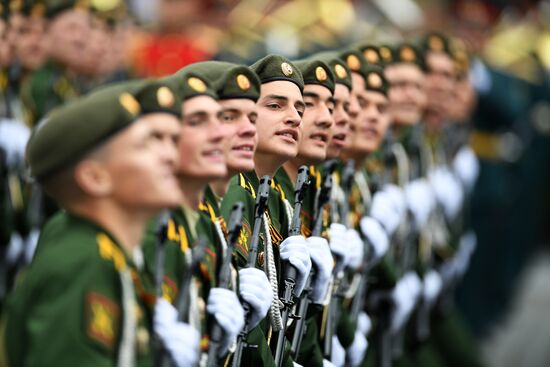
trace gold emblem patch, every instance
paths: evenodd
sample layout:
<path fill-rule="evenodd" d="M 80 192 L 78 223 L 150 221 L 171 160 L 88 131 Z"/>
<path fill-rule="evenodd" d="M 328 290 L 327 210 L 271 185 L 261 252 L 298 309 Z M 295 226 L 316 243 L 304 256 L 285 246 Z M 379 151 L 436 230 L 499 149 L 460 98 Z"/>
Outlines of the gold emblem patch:
<path fill-rule="evenodd" d="M 93 4 L 94 9 L 96 9 L 103 12 L 109 11 L 115 9 L 120 4 L 120 0 L 91 0 L 92 6 Z"/>
<path fill-rule="evenodd" d="M 360 69 L 360 62 L 357 56 L 352 54 L 350 56 L 349 54 L 346 60 L 348 66 L 351 70 L 356 71 Z"/>
<path fill-rule="evenodd" d="M 165 86 L 161 86 L 157 91 L 157 100 L 160 106 L 168 108 L 173 106 L 174 104 L 175 99 L 173 94 L 169 88 Z"/>
<path fill-rule="evenodd" d="M 404 61 L 409 62 L 413 62 L 416 60 L 416 56 L 414 51 L 412 48 L 408 47 L 404 47 L 400 52 L 400 58 Z"/>
<path fill-rule="evenodd" d="M 436 36 L 430 36 L 428 43 L 429 48 L 433 51 L 442 51 L 444 47 L 444 45 L 443 41 L 440 37 Z"/>
<path fill-rule="evenodd" d="M 315 73 L 317 80 L 322 82 L 326 80 L 327 80 L 327 74 L 326 70 L 323 67 L 319 66 L 315 69 Z"/>
<path fill-rule="evenodd" d="M 392 59 L 392 55 L 391 50 L 387 47 L 382 47 L 379 49 L 380 55 L 384 61 L 391 61 Z"/>
<path fill-rule="evenodd" d="M 345 79 L 347 76 L 347 72 L 343 65 L 337 64 L 334 66 L 334 70 L 337 77 L 341 79 Z"/>
<path fill-rule="evenodd" d="M 371 63 L 375 64 L 379 62 L 379 56 L 376 50 L 372 49 L 365 49 L 363 53 L 365 57 L 366 60 L 370 63 Z"/>
<path fill-rule="evenodd" d="M 292 75 L 293 73 L 293 69 L 291 65 L 285 62 L 284 61 L 281 65 L 281 69 L 284 75 L 288 77 Z"/>
<path fill-rule="evenodd" d="M 119 102 L 124 109 L 129 113 L 134 116 L 135 116 L 139 113 L 141 108 L 138 102 L 131 94 L 127 93 L 122 93 L 119 97 Z"/>
<path fill-rule="evenodd" d="M 196 77 L 190 77 L 187 82 L 189 86 L 190 87 L 194 90 L 200 93 L 201 93 L 205 92 L 207 88 L 206 85 L 203 80 L 200 79 Z"/>
<path fill-rule="evenodd" d="M 236 81 L 239 88 L 244 91 L 248 90 L 250 87 L 250 82 L 248 78 L 248 77 L 243 74 L 239 74 L 236 78 Z"/>
<path fill-rule="evenodd" d="M 368 76 L 368 83 L 370 87 L 374 88 L 378 88 L 382 86 L 382 80 L 380 76 L 376 73 L 370 73 Z"/>
<path fill-rule="evenodd" d="M 85 312 L 86 324 L 86 330 L 89 337 L 103 345 L 109 349 L 113 349 L 117 338 L 118 330 L 119 308 L 115 303 L 106 297 L 98 293 L 91 292 L 86 295 L 86 308 Z"/>

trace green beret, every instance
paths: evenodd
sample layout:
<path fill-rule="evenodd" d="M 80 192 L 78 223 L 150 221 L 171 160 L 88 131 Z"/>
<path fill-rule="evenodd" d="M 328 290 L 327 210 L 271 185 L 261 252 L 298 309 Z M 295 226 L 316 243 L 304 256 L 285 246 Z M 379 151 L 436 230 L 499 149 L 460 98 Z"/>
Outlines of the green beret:
<path fill-rule="evenodd" d="M 217 100 L 218 100 L 218 95 L 209 81 L 204 77 L 198 73 L 189 70 L 193 64 L 181 69 L 176 73 L 161 79 L 163 81 L 171 85 L 178 95 L 179 98 L 183 101 L 199 96 L 209 96 Z"/>
<path fill-rule="evenodd" d="M 27 157 L 32 175 L 39 180 L 44 179 L 70 164 L 78 161 L 84 155 L 144 115 L 157 112 L 168 113 L 181 118 L 181 102 L 173 91 L 167 84 L 156 81 L 146 83 L 122 83 L 128 88 L 121 88 L 121 84 L 116 84 L 111 87 L 104 88 L 74 101 L 66 105 L 53 110 L 35 128 L 27 145 Z"/>
<path fill-rule="evenodd" d="M 368 64 L 381 66 L 383 65 L 383 61 L 381 56 L 379 52 L 379 47 L 375 45 L 368 43 L 370 44 L 360 44 L 357 48 L 361 53 Z"/>
<path fill-rule="evenodd" d="M 392 48 L 392 57 L 393 59 L 392 64 L 401 63 L 411 63 L 417 65 L 421 70 L 425 70 L 424 56 L 420 49 L 415 45 L 411 43 L 407 42 L 403 42 Z"/>
<path fill-rule="evenodd" d="M 258 77 L 248 66 L 219 61 L 206 61 L 189 65 L 185 68 L 188 72 L 192 72 L 204 78 L 210 83 L 217 94 L 220 100 L 245 98 L 244 99 L 252 99 L 255 103 L 259 98 L 260 94 L 260 81 Z"/>
<path fill-rule="evenodd" d="M 366 80 L 366 68 L 368 63 L 360 52 L 356 49 L 347 49 L 339 53 L 340 58 L 345 61 L 347 66 L 351 71 L 351 72 L 355 72 L 360 75 Z"/>
<path fill-rule="evenodd" d="M 90 0 L 44 0 L 46 7 L 46 15 L 48 18 L 52 18 L 67 10 L 73 9 L 77 9 L 90 10 Z"/>
<path fill-rule="evenodd" d="M 311 58 L 325 62 L 330 68 L 334 76 L 335 83 L 344 84 L 350 91 L 352 88 L 351 71 L 344 60 L 340 58 L 337 52 L 329 51 L 313 54 Z"/>
<path fill-rule="evenodd" d="M 271 54 L 259 60 L 249 67 L 258 75 L 258 76 L 262 84 L 274 81 L 289 81 L 297 85 L 303 93 L 304 81 L 301 73 L 291 61 L 282 56 Z"/>
<path fill-rule="evenodd" d="M 441 52 L 446 54 L 452 57 L 452 51 L 450 39 L 446 36 L 440 33 L 436 32 L 429 32 L 420 39 L 420 46 L 426 55 L 429 52 Z"/>
<path fill-rule="evenodd" d="M 293 62 L 302 74 L 304 81 L 304 85 L 313 84 L 323 86 L 330 90 L 331 94 L 334 94 L 335 84 L 335 79 L 333 74 L 329 66 L 323 61 L 313 58 L 302 60 L 297 60 L 293 61 Z"/>
<path fill-rule="evenodd" d="M 384 75 L 384 69 L 376 65 L 367 65 L 365 68 L 365 86 L 367 91 L 378 92 L 383 94 L 387 96 L 389 87 L 389 84 L 387 80 Z"/>

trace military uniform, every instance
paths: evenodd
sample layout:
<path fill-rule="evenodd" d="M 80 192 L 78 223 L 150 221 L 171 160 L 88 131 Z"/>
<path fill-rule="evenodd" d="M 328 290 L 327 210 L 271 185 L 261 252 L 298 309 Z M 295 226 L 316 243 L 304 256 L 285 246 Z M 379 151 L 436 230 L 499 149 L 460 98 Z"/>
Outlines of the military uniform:
<path fill-rule="evenodd" d="M 155 294 L 149 291 L 136 254 L 129 254 L 112 234 L 92 221 L 69 212 L 60 212 L 47 223 L 41 235 L 33 261 L 8 301 L 3 321 L 2 346 L 6 350 L 4 364 L 13 365 L 92 365 L 97 366 L 128 365 L 151 366 L 150 337 L 152 333 L 152 306 L 155 301 Z M 90 150 L 139 118 L 141 113 L 160 112 L 181 116 L 180 104 L 166 85 L 159 83 L 148 83 L 139 85 L 118 85 L 89 96 L 51 114 L 31 138 L 27 151 L 31 172 L 40 182 L 58 172 Z M 73 138 L 60 145 L 69 130 Z"/>

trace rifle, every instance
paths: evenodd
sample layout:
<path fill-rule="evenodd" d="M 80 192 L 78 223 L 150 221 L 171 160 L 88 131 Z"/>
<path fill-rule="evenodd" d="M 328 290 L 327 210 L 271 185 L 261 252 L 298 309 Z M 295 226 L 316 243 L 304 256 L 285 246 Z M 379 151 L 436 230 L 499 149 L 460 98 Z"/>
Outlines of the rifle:
<path fill-rule="evenodd" d="M 269 176 L 263 176 L 260 180 L 260 184 L 257 193 L 254 218 L 253 232 L 249 248 L 249 255 L 248 262 L 246 266 L 248 268 L 256 266 L 260 233 L 263 226 L 263 216 L 267 208 L 271 180 Z M 240 367 L 243 349 L 246 343 L 245 338 L 250 331 L 249 328 L 248 317 L 245 317 L 245 324 L 237 339 L 237 344 L 232 363 L 232 367 Z M 244 302 L 243 307 L 246 315 L 248 315 L 250 311 L 250 306 Z"/>
<path fill-rule="evenodd" d="M 244 208 L 244 204 L 242 202 L 238 202 L 233 205 L 229 221 L 227 245 L 224 256 L 219 275 L 219 282 L 218 287 L 227 289 L 230 285 L 231 277 L 231 262 L 233 251 L 238 240 L 242 227 L 242 220 Z M 217 357 L 223 336 L 223 330 L 219 324 L 214 320 L 210 334 L 209 346 L 207 364 L 208 367 L 213 367 L 217 366 Z"/>
<path fill-rule="evenodd" d="M 177 313 L 177 321 L 188 323 L 189 321 L 189 309 L 191 301 L 190 290 L 193 274 L 198 271 L 201 260 L 203 259 L 208 241 L 204 236 L 200 236 L 196 244 L 193 248 L 191 258 L 187 257 L 188 269 L 183 273 L 180 284 L 180 291 L 176 305 Z M 173 360 L 165 352 L 160 357 L 160 367 L 176 366 Z"/>
<path fill-rule="evenodd" d="M 284 282 L 285 286 L 283 295 L 281 301 L 285 307 L 281 315 L 283 327 L 278 334 L 275 356 L 275 362 L 277 367 L 283 366 L 282 365 L 285 343 L 285 333 L 290 310 L 293 305 L 293 292 L 297 275 L 296 270 L 292 265 L 288 264 L 286 271 Z M 309 179 L 308 168 L 305 166 L 301 166 L 298 170 L 298 174 L 294 190 L 295 200 L 294 210 L 289 232 L 290 236 L 300 235 L 301 231 L 301 210 L 303 203 L 305 193 L 309 185 Z M 303 324 L 305 317 L 298 319 Z"/>

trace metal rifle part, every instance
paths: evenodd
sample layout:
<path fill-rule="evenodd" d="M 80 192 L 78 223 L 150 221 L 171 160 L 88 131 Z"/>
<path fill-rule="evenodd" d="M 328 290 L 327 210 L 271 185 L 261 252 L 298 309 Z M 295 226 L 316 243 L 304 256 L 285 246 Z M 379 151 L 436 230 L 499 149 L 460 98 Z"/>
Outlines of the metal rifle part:
<path fill-rule="evenodd" d="M 233 252 L 239 237 L 242 227 L 242 221 L 244 209 L 244 205 L 242 202 L 238 202 L 233 205 L 229 221 L 227 245 L 220 270 L 218 280 L 218 287 L 226 289 L 230 288 L 231 278 L 231 263 Z M 214 367 L 218 365 L 218 353 L 223 337 L 223 330 L 216 320 L 214 320 L 210 332 L 209 345 L 207 363 L 207 367 Z"/>
<path fill-rule="evenodd" d="M 246 267 L 248 268 L 256 266 L 258 251 L 260 232 L 263 227 L 263 216 L 267 208 L 271 183 L 271 178 L 268 176 L 263 176 L 260 180 L 260 184 L 257 192 L 255 210 L 253 231 L 249 248 L 249 258 Z M 245 314 L 245 324 L 238 337 L 236 348 L 233 358 L 232 365 L 234 367 L 240 367 L 242 357 L 242 353 L 246 343 L 245 339 L 250 330 L 249 331 L 248 315 L 250 311 L 250 306 L 246 303 L 242 304 Z"/>
<path fill-rule="evenodd" d="M 285 333 L 290 311 L 293 305 L 293 295 L 297 274 L 296 268 L 290 264 L 286 264 L 284 279 L 284 290 L 283 295 L 280 300 L 285 307 L 281 315 L 283 328 L 278 332 L 275 356 L 275 363 L 277 367 L 281 367 L 283 362 L 283 358 L 285 347 Z M 301 211 L 306 191 L 309 186 L 309 171 L 307 166 L 302 166 L 298 169 L 298 173 L 294 191 L 295 197 L 294 210 L 289 232 L 290 236 L 300 235 L 301 231 Z M 297 320 L 303 322 L 304 318 Z M 298 318 L 295 315 L 290 317 Z"/>

